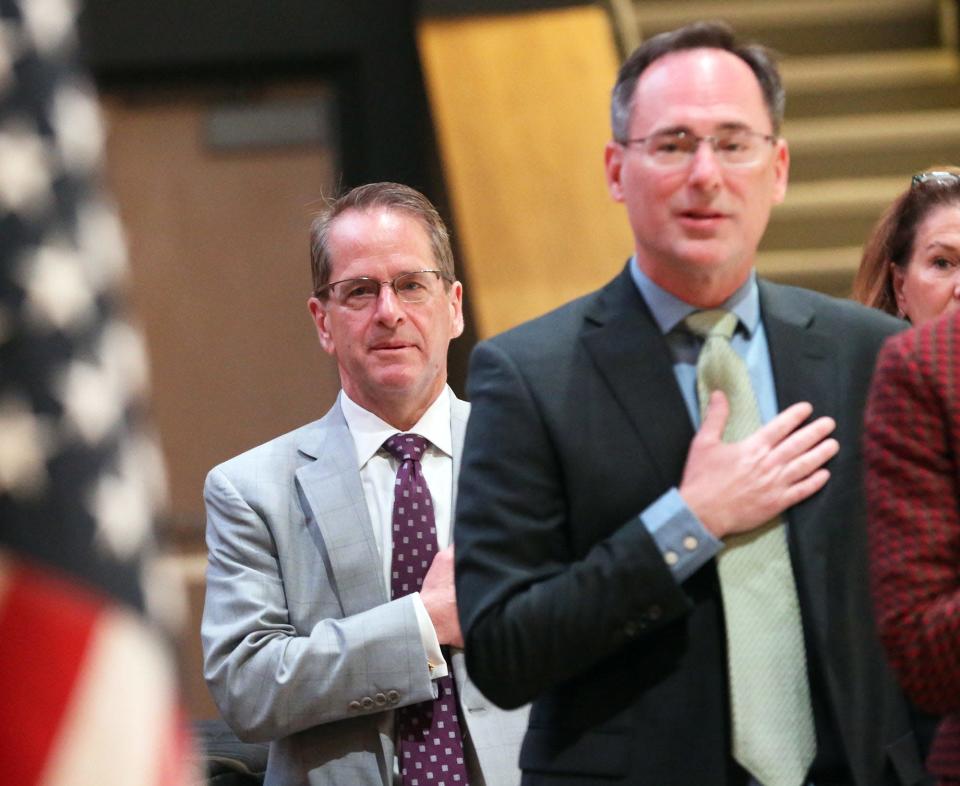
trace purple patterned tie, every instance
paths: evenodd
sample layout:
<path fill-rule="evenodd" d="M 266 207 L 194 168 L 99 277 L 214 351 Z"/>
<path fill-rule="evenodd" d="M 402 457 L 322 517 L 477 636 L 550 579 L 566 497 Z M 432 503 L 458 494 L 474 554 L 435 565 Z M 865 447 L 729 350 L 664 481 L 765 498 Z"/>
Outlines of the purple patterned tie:
<path fill-rule="evenodd" d="M 384 448 L 400 462 L 396 479 L 392 526 L 391 597 L 395 599 L 419 591 L 429 567 L 438 549 L 434 512 L 430 495 L 422 470 L 420 460 L 430 443 L 424 437 L 414 434 L 396 434 L 384 443 Z M 461 732 L 457 711 L 457 700 L 454 680 L 448 675 L 437 680 L 439 698 L 400 708 L 397 712 L 400 769 L 403 786 L 469 786 Z"/>

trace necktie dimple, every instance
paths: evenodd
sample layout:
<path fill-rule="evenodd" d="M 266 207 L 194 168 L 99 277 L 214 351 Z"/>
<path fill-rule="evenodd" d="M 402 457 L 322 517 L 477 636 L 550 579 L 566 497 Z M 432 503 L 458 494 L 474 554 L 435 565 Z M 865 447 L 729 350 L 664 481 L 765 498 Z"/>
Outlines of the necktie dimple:
<path fill-rule="evenodd" d="M 717 559 L 726 623 L 734 758 L 764 786 L 801 786 L 816 753 L 816 737 L 810 700 L 802 622 L 783 520 L 779 515 L 762 527 L 740 535 L 728 536 Z M 723 437 L 727 443 L 743 439 L 761 427 L 759 409 L 745 362 L 732 347 L 730 341 L 738 321 L 736 314 L 720 309 L 692 313 L 684 322 L 690 330 L 705 339 L 697 362 L 697 391 L 703 415 L 711 392 L 718 389 L 726 394 L 730 411 Z"/>
<path fill-rule="evenodd" d="M 395 599 L 419 591 L 438 548 L 433 505 L 421 466 L 421 459 L 430 443 L 424 437 L 414 434 L 396 434 L 384 443 L 384 448 L 400 462 L 396 478 L 392 525 L 391 597 Z M 457 708 L 456 690 L 452 675 L 437 679 L 438 699 L 398 708 L 397 713 L 398 739 L 398 755 L 403 786 L 469 786 Z"/>

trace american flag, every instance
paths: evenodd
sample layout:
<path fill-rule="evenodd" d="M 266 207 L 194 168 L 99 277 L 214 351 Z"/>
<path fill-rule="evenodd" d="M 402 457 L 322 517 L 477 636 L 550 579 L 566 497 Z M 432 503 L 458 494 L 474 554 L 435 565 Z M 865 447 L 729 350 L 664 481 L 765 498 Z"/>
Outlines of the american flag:
<path fill-rule="evenodd" d="M 0 697 L 0 783 L 17 785 L 182 784 L 194 781 L 172 663 L 165 641 L 150 620 L 170 617 L 178 589 L 158 580 L 152 557 L 152 525 L 164 499 L 163 466 L 154 440 L 144 424 L 147 365 L 142 339 L 123 309 L 122 296 L 127 269 L 122 230 L 100 183 L 104 136 L 96 98 L 76 59 L 75 22 L 78 9 L 73 0 L 0 0 Z"/>

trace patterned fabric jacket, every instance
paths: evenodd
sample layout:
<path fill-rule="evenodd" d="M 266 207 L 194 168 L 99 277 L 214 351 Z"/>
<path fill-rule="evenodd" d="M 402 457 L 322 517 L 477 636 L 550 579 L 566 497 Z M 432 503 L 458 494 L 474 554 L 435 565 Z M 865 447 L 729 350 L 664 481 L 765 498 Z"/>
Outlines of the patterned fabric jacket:
<path fill-rule="evenodd" d="M 866 487 L 870 521 L 872 587 L 882 639 L 905 690 L 920 708 L 943 716 L 927 766 L 946 783 L 960 783 L 960 313 L 889 338 L 879 358 L 867 411 L 865 433 Z"/>

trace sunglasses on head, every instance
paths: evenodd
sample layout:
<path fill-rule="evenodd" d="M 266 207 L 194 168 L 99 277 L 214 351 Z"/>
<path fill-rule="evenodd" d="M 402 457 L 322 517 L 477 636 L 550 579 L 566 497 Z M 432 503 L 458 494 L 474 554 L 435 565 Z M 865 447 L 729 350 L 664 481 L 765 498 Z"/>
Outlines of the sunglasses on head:
<path fill-rule="evenodd" d="M 960 184 L 960 174 L 947 171 L 929 171 L 913 175 L 911 181 L 911 188 L 915 188 L 919 186 L 934 183 L 940 185 L 945 185 L 952 186 Z"/>

